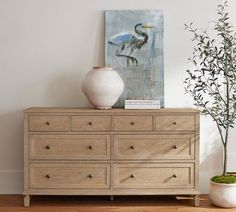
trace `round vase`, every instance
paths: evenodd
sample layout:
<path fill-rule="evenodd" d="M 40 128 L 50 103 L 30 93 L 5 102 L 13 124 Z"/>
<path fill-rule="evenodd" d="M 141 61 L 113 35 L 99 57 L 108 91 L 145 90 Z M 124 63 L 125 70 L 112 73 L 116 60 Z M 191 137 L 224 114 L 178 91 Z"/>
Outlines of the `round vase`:
<path fill-rule="evenodd" d="M 94 67 L 93 69 L 88 72 L 84 79 L 82 83 L 82 89 L 84 93 L 89 101 L 95 108 L 100 109 L 110 109 L 116 102 L 122 93 L 124 89 L 124 82 L 116 71 L 109 67 Z"/>
<path fill-rule="evenodd" d="M 216 183 L 211 181 L 210 184 L 209 198 L 213 204 L 219 207 L 227 208 L 231 208 L 236 207 L 236 184 L 230 184 Z"/>

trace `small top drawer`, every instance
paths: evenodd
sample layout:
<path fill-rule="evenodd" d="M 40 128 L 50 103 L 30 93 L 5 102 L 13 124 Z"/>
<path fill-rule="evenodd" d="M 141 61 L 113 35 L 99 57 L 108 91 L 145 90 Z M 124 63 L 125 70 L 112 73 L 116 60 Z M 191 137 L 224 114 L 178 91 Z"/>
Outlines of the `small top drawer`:
<path fill-rule="evenodd" d="M 72 131 L 110 131 L 111 129 L 111 117 L 109 116 L 72 116 Z"/>
<path fill-rule="evenodd" d="M 149 115 L 143 116 L 136 115 L 138 116 L 133 115 L 131 116 L 114 116 L 114 131 L 153 131 L 153 116 Z"/>
<path fill-rule="evenodd" d="M 29 117 L 29 131 L 69 131 L 70 129 L 70 120 L 68 116 L 53 116 L 41 115 L 43 116 L 37 115 L 32 115 L 30 116 Z"/>
<path fill-rule="evenodd" d="M 175 116 L 176 115 L 170 116 L 165 115 L 163 116 L 156 116 L 156 130 L 159 131 L 191 131 L 191 132 L 195 130 L 195 118 L 193 115 Z"/>

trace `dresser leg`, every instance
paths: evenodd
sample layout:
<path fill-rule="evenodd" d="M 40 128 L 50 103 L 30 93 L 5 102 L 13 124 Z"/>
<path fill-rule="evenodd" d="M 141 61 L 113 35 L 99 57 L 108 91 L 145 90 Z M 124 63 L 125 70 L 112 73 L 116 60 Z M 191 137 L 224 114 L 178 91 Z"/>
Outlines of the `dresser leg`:
<path fill-rule="evenodd" d="M 30 196 L 29 195 L 25 195 L 24 198 L 24 207 L 29 207 L 30 203 Z"/>
<path fill-rule="evenodd" d="M 194 195 L 194 206 L 197 207 L 198 207 L 200 202 L 199 195 Z"/>
<path fill-rule="evenodd" d="M 110 195 L 110 201 L 114 201 L 114 196 L 112 195 Z"/>

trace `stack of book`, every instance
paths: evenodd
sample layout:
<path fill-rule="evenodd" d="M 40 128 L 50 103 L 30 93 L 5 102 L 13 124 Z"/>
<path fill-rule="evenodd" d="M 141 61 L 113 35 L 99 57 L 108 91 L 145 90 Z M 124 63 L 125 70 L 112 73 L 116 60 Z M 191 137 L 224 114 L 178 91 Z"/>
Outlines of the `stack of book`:
<path fill-rule="evenodd" d="M 125 109 L 160 109 L 160 100 L 138 100 L 129 99 L 125 100 Z"/>

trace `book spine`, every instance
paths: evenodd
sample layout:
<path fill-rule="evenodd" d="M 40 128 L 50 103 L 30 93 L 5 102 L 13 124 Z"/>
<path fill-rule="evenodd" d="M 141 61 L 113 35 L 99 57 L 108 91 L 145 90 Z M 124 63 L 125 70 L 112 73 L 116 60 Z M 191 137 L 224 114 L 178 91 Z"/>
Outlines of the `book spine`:
<path fill-rule="evenodd" d="M 132 104 L 134 105 L 128 104 L 126 104 L 125 107 L 125 109 L 160 109 L 160 105 L 155 104 L 157 105 L 136 105 Z"/>
<path fill-rule="evenodd" d="M 160 104 L 160 100 L 125 100 L 125 104 Z"/>

